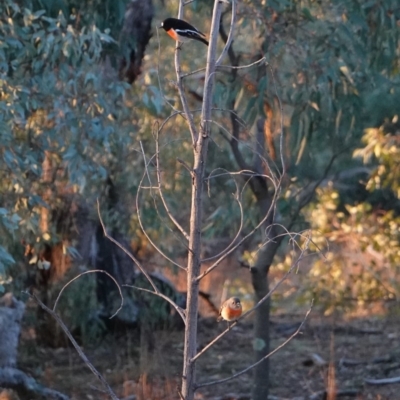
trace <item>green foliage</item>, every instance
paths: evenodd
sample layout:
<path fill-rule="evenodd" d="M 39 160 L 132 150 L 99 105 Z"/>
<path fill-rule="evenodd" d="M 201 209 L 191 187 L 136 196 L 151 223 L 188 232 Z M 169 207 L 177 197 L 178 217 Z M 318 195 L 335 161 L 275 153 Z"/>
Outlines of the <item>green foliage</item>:
<path fill-rule="evenodd" d="M 393 191 L 398 200 L 400 200 L 400 149 L 398 136 L 398 132 L 394 131 L 389 133 L 385 132 L 385 127 L 383 126 L 380 128 L 370 128 L 366 130 L 362 140 L 365 145 L 364 148 L 355 150 L 354 157 L 362 157 L 364 164 L 371 163 L 374 157 L 374 164 L 378 163 L 379 165 L 373 172 L 367 184 L 367 190 L 372 191 L 385 188 Z M 394 118 L 394 122 L 397 123 L 398 117 L 397 114 Z"/>
<path fill-rule="evenodd" d="M 348 310 L 358 305 L 364 305 L 372 301 L 380 301 L 394 299 L 398 293 L 399 285 L 397 279 L 400 250 L 399 241 L 400 218 L 395 216 L 391 210 L 385 213 L 375 211 L 366 203 L 362 203 L 355 206 L 346 206 L 347 213 L 339 212 L 335 209 L 329 210 L 333 202 L 321 203 L 322 199 L 328 200 L 328 196 L 334 196 L 338 192 L 321 191 L 319 206 L 311 215 L 313 219 L 312 227 L 318 232 L 313 238 L 320 246 L 326 258 L 314 262 L 307 287 L 309 291 L 307 296 L 311 295 L 316 297 L 319 306 L 329 312 L 340 309 Z M 325 228 L 325 233 L 316 230 Z M 323 219 L 318 219 L 318 215 L 322 215 Z"/>
<path fill-rule="evenodd" d="M 357 145 L 364 129 L 372 111 L 380 119 L 390 106 L 380 100 L 385 90 L 389 93 L 398 83 L 399 61 L 397 52 L 399 40 L 398 21 L 400 17 L 396 1 L 381 2 L 368 5 L 362 1 L 342 2 L 336 1 L 306 2 L 267 2 L 257 5 L 247 1 L 241 11 L 238 29 L 238 39 L 232 47 L 242 56 L 255 51 L 259 44 L 274 72 L 279 88 L 279 93 L 285 106 L 285 117 L 291 117 L 287 127 L 287 134 L 290 138 L 290 158 L 287 162 L 294 167 L 288 172 L 298 178 L 316 179 L 327 164 L 331 156 Z M 245 76 L 239 72 L 234 85 L 243 89 L 243 83 L 249 80 L 255 85 L 251 92 L 241 98 L 239 113 L 251 126 L 260 113 L 255 106 L 257 98 L 265 96 L 271 101 L 276 95 L 274 85 L 269 78 L 266 91 L 262 77 L 270 72 L 264 68 L 254 68 L 247 71 Z M 380 88 L 380 97 L 376 96 L 380 113 L 371 106 L 370 93 Z M 237 96 L 237 90 L 231 90 L 227 103 Z M 346 152 L 348 166 L 352 166 L 351 154 Z M 246 41 L 248 37 L 254 38 L 253 43 Z M 263 32 L 255 37 L 253 32 Z M 309 168 L 311 163 L 315 168 Z"/>
<path fill-rule="evenodd" d="M 48 206 L 55 209 L 66 192 L 85 194 L 88 199 L 100 196 L 99 185 L 109 176 L 113 176 L 122 161 L 132 160 L 124 173 L 129 174 L 139 160 L 132 159 L 132 149 L 136 126 L 134 116 L 129 108 L 125 106 L 130 97 L 127 85 L 117 80 L 102 62 L 103 43 L 112 43 L 113 39 L 93 25 L 76 29 L 71 23 L 74 19 L 67 20 L 62 13 L 55 18 L 47 17 L 42 10 L 34 12 L 27 8 L 20 8 L 14 1 L 8 0 L 0 5 L 0 73 L 1 147 L 0 191 L 3 201 L 3 207 L 11 214 L 19 217 L 18 236 L 27 242 L 36 243 L 41 234 L 38 228 L 40 209 Z M 50 162 L 51 176 L 45 177 L 44 160 Z M 125 189 L 129 190 L 138 183 L 133 178 L 125 183 Z M 2 228 L 11 233 L 10 228 L 3 219 Z M 53 192 L 49 198 L 48 189 L 50 183 Z M 50 236 L 56 238 L 55 230 Z"/>
<path fill-rule="evenodd" d="M 370 301 L 383 300 L 391 300 L 397 297 L 400 287 L 398 279 L 400 260 L 400 211 L 399 193 L 400 171 L 398 166 L 400 162 L 400 155 L 397 138 L 391 133 L 386 133 L 382 127 L 366 129 L 362 140 L 365 146 L 353 152 L 355 157 L 363 157 L 364 164 L 370 164 L 372 168 L 365 186 L 369 193 L 364 202 L 346 203 L 338 190 L 331 187 L 319 189 L 316 202 L 307 209 L 308 219 L 314 232 L 313 239 L 315 248 L 323 250 L 325 258 L 315 262 L 312 267 L 306 297 L 312 296 L 318 299 L 318 304 L 328 312 L 338 308 L 349 309 L 356 305 L 364 305 Z M 395 194 L 390 202 L 385 201 L 387 197 L 382 196 L 382 187 Z M 393 120 L 397 123 L 397 117 Z"/>
<path fill-rule="evenodd" d="M 16 243 L 21 247 L 21 242 L 33 244 L 37 251 L 43 242 L 57 243 L 69 233 L 65 226 L 67 222 L 64 214 L 57 211 L 64 209 L 68 195 L 85 202 L 93 209 L 93 218 L 97 218 L 93 205 L 96 198 L 104 198 L 106 181 L 109 177 L 115 186 L 125 212 L 132 212 L 132 218 L 121 217 L 119 210 L 102 211 L 108 229 L 118 225 L 119 231 L 129 231 L 143 241 L 135 211 L 135 199 L 143 170 L 143 156 L 153 155 L 155 151 L 152 133 L 155 117 L 168 115 L 158 83 L 150 84 L 156 74 L 154 65 L 143 74 L 142 82 L 134 88 L 119 81 L 116 72 L 104 59 L 104 45 L 109 50 L 115 42 L 111 36 L 100 30 L 98 26 L 108 29 L 116 26 L 123 16 L 123 1 L 101 3 L 89 2 L 78 3 L 60 0 L 57 4 L 44 1 L 25 2 L 24 8 L 12 0 L 0 3 L 0 138 L 3 146 L 0 150 L 0 194 L 7 217 L 2 215 L 0 230 L 5 231 L 0 256 L 2 261 L 0 272 L 2 281 L 7 272 L 3 266 L 11 267 L 11 250 Z M 161 155 L 166 177 L 165 195 L 174 211 L 182 208 L 182 200 L 190 191 L 188 176 L 182 175 L 181 166 L 176 162 L 177 146 L 171 138 L 175 135 L 175 129 L 183 126 L 184 122 L 178 114 L 164 130 L 172 130 L 160 138 Z M 160 213 L 154 209 L 154 198 L 150 196 L 140 200 L 142 218 L 147 230 L 157 240 L 162 240 L 171 230 L 167 225 L 160 226 Z M 42 232 L 41 222 L 43 209 L 48 209 L 51 214 L 49 232 Z M 179 157 L 184 158 L 191 147 L 178 138 L 179 145 L 183 144 Z M 173 241 L 164 239 L 164 245 L 171 253 L 174 249 Z M 96 20 L 97 12 L 102 13 L 104 25 Z M 119 12 L 102 9 L 118 5 Z M 154 195 L 154 191 L 144 189 L 141 193 Z M 114 15 L 112 24 L 107 18 Z M 10 220 L 16 227 L 10 228 Z M 60 215 L 59 222 L 53 217 Z M 176 197 L 177 192 L 181 194 L 181 198 Z"/>
<path fill-rule="evenodd" d="M 74 0 L 26 0 L 23 7 L 13 0 L 7 0 L 0 3 L 0 183 L 1 206 L 5 213 L 0 215 L 0 229 L 4 238 L 0 252 L 0 275 L 11 262 L 10 249 L 14 239 L 35 243 L 43 239 L 39 224 L 41 207 L 58 208 L 65 193 L 81 196 L 90 204 L 101 195 L 107 176 L 112 179 L 131 217 L 126 218 L 112 212 L 105 215 L 107 225 L 124 226 L 143 247 L 150 246 L 140 230 L 134 204 L 140 181 L 144 172 L 143 184 L 138 197 L 142 220 L 149 236 L 169 254 L 179 254 L 186 250 L 169 220 L 159 196 L 155 160 L 154 132 L 161 126 L 158 151 L 164 196 L 172 212 L 186 229 L 190 204 L 191 180 L 189 172 L 177 158 L 191 168 L 191 145 L 184 119 L 178 112 L 180 105 L 175 84 L 174 43 L 162 32 L 154 35 L 149 47 L 140 81 L 132 88 L 117 80 L 115 71 L 104 61 L 105 53 L 113 54 L 127 0 L 78 2 Z M 209 175 L 204 214 L 204 236 L 208 239 L 231 236 L 240 223 L 240 214 L 235 197 L 240 195 L 243 202 L 245 233 L 259 221 L 259 211 L 250 190 L 242 190 L 242 182 L 225 172 L 237 169 L 236 161 L 227 142 L 231 133 L 230 109 L 234 106 L 241 124 L 239 148 L 249 166 L 254 162 L 255 121 L 265 113 L 264 104 L 268 102 L 274 110 L 273 132 L 275 147 L 279 148 L 279 112 L 276 102 L 275 84 L 283 104 L 284 114 L 287 177 L 277 206 L 279 223 L 285 223 L 296 216 L 299 226 L 306 226 L 306 220 L 319 220 L 318 229 L 329 232 L 331 213 L 344 212 L 342 224 L 351 213 L 345 207 L 360 207 L 356 213 L 374 214 L 366 205 L 343 200 L 344 193 L 337 192 L 340 200 L 333 210 L 317 207 L 333 205 L 323 197 L 336 192 L 320 193 L 318 199 L 303 215 L 299 215 L 299 193 L 322 177 L 331 157 L 342 154 L 330 171 L 337 174 L 360 164 L 351 154 L 358 146 L 365 127 L 379 127 L 386 119 L 394 116 L 399 100 L 399 11 L 396 0 L 381 2 L 310 1 L 240 2 L 234 49 L 240 66 L 256 61 L 264 54 L 275 76 L 266 65 L 232 71 L 228 69 L 218 70 L 215 90 L 212 141 L 209 151 Z M 398 194 L 396 165 L 390 161 L 399 154 L 395 139 L 378 130 L 372 130 L 366 139 L 369 145 L 359 155 L 366 157 L 371 145 L 379 164 L 367 186 L 368 190 L 389 187 Z M 205 66 L 206 47 L 195 44 L 182 46 L 182 70 L 189 72 Z M 185 7 L 185 17 L 203 31 L 208 31 L 209 2 L 197 1 Z M 184 79 L 192 112 L 197 117 L 203 76 L 201 71 Z M 378 223 L 383 235 L 392 235 L 387 228 L 390 213 Z M 44 160 L 50 160 L 54 175 L 46 182 Z M 168 3 L 156 20 L 176 11 Z M 279 156 L 270 166 L 274 174 L 281 168 Z M 50 227 L 51 240 L 58 240 L 56 227 Z M 143 154 L 146 158 L 147 170 L 143 172 Z M 350 182 L 350 194 L 358 182 Z M 224 16 L 224 27 L 228 25 L 228 16 Z"/>
<path fill-rule="evenodd" d="M 74 24 L 78 29 L 84 26 L 95 25 L 101 30 L 109 29 L 114 37 L 118 37 L 118 29 L 121 25 L 124 17 L 125 7 L 129 0 L 116 0 L 112 1 L 94 0 L 81 1 L 73 0 L 25 0 L 25 7 L 34 10 L 44 10 L 48 16 L 56 19 L 61 11 L 67 19 L 71 16 L 76 16 Z"/>

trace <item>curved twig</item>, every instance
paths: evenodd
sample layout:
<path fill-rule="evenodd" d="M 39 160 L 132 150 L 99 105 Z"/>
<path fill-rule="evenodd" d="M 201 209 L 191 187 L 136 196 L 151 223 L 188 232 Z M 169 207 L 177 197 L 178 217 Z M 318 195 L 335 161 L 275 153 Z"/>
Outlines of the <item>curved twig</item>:
<path fill-rule="evenodd" d="M 278 166 L 276 164 L 273 160 L 268 160 L 258 151 L 246 143 L 238 139 L 235 135 L 230 133 L 225 127 L 215 121 L 212 122 L 218 126 L 221 130 L 227 134 L 227 136 L 221 134 L 224 139 L 229 143 L 235 156 L 240 158 L 240 163 L 238 159 L 237 161 L 240 167 L 240 168 L 250 170 L 251 168 L 244 160 L 238 150 L 238 144 L 241 144 L 250 149 L 250 150 L 255 156 L 259 157 L 262 162 L 264 162 L 268 169 L 270 176 L 278 182 L 278 179 L 270 166 L 270 162 L 272 161 L 274 167 L 278 170 Z M 235 110 L 231 110 L 217 109 L 220 111 L 226 111 L 230 112 L 231 116 L 236 117 L 235 122 L 239 124 L 241 119 Z M 257 174 L 253 172 L 254 176 L 262 176 Z M 279 185 L 274 185 L 276 191 Z M 240 124 L 246 129 L 247 129 L 243 123 Z M 230 139 L 228 138 L 230 135 Z"/>
<path fill-rule="evenodd" d="M 232 7 L 231 14 L 232 12 L 231 18 L 230 29 L 227 41 L 226 42 L 222 52 L 221 52 L 220 56 L 216 62 L 216 67 L 218 67 L 221 63 L 228 52 L 229 49 L 232 43 L 234 35 L 235 24 L 236 20 L 236 0 L 232 0 Z"/>
<path fill-rule="evenodd" d="M 242 232 L 244 220 L 243 206 L 238 193 L 239 189 L 236 181 L 234 180 L 236 188 L 236 193 L 237 193 L 234 197 L 236 201 L 238 204 L 240 212 L 240 224 L 235 236 L 224 250 L 217 254 L 207 258 L 201 260 L 201 263 L 203 263 L 211 261 L 221 256 L 234 245 L 234 244 Z M 218 170 L 222 170 L 226 171 L 227 175 L 233 176 L 236 173 L 231 173 L 225 169 L 223 168 L 215 168 L 209 175 L 205 180 L 209 181 L 212 178 L 210 178 L 213 174 L 213 172 Z M 217 176 L 221 176 L 224 174 L 221 174 Z"/>
<path fill-rule="evenodd" d="M 106 228 L 103 221 L 101 217 L 99 201 L 97 199 L 98 212 L 99 218 L 105 237 L 119 247 L 137 266 L 146 278 L 152 287 L 154 291 L 149 291 L 149 292 L 154 294 L 168 301 L 177 311 L 180 307 L 172 300 L 163 295 L 159 290 L 155 284 L 153 280 L 143 267 L 137 258 L 128 250 L 115 239 L 108 235 Z M 184 324 L 187 321 L 183 318 Z M 140 290 L 148 291 L 147 289 L 142 289 Z M 181 312 L 180 314 L 181 318 L 182 316 Z M 127 286 L 126 284 L 122 286 Z"/>
<path fill-rule="evenodd" d="M 280 135 L 280 155 L 281 159 L 282 175 L 284 175 L 286 171 L 285 170 L 285 163 L 283 153 L 283 148 L 284 132 L 283 125 L 284 127 L 283 118 L 283 108 L 282 103 L 280 97 L 278 93 L 276 81 L 275 76 L 271 67 L 269 63 L 267 62 L 266 61 L 266 65 L 270 70 L 275 91 L 279 106 L 280 112 L 280 126 L 281 130 Z"/>
<path fill-rule="evenodd" d="M 120 286 L 116 280 L 112 275 L 105 271 L 96 269 L 96 270 L 85 271 L 72 279 L 64 285 L 62 289 L 60 291 L 56 299 L 55 303 L 53 307 L 53 311 L 55 312 L 58 303 L 62 293 L 70 284 L 82 276 L 87 274 L 94 273 L 103 273 L 105 274 L 113 280 L 117 287 L 121 298 L 121 302 L 120 306 L 114 314 L 110 317 L 109 318 L 111 319 L 118 314 L 118 312 L 122 309 L 124 301 L 122 292 Z"/>
<path fill-rule="evenodd" d="M 172 214 L 164 197 L 162 188 L 161 187 L 161 178 L 159 160 L 159 139 L 158 132 L 157 130 L 155 141 L 156 139 L 156 170 L 158 187 L 158 191 L 166 212 L 170 219 L 179 231 L 180 231 L 187 241 L 189 241 L 189 235 Z"/>
<path fill-rule="evenodd" d="M 108 239 L 123 251 L 138 267 L 153 288 L 155 292 L 159 292 L 157 287 L 149 275 L 146 271 L 142 266 L 139 261 L 132 253 L 116 240 L 108 234 L 103 220 L 101 216 L 99 200 L 97 198 L 97 204 L 99 220 L 101 225 L 103 229 L 104 236 Z"/>
<path fill-rule="evenodd" d="M 252 63 L 241 66 L 223 65 L 218 65 L 216 68 L 217 71 L 221 69 L 233 69 L 235 70 L 246 69 L 267 61 L 265 56 L 260 59 L 253 62 Z M 194 75 L 205 70 L 205 66 L 196 70 L 187 73 L 182 75 L 182 79 L 183 79 L 189 76 Z"/>
<path fill-rule="evenodd" d="M 176 41 L 175 54 L 175 68 L 177 79 L 177 86 L 182 105 L 183 110 L 187 120 L 192 139 L 192 143 L 194 146 L 198 138 L 198 133 L 194 121 L 192 114 L 191 114 L 187 99 L 184 92 L 183 83 L 183 79 L 181 75 L 180 56 L 180 43 Z M 182 20 L 183 14 L 183 5 L 181 1 L 179 3 L 178 14 L 177 18 Z"/>
<path fill-rule="evenodd" d="M 141 141 L 140 143 L 142 151 L 142 155 L 145 162 L 145 170 L 149 183 L 149 187 L 140 186 L 140 188 L 146 189 L 150 189 L 150 195 L 153 199 L 155 210 L 156 210 L 161 222 L 165 222 L 159 211 L 157 204 L 156 199 L 153 195 L 153 189 L 157 189 L 159 193 L 166 212 L 170 219 L 182 234 L 188 239 L 188 235 L 174 217 L 170 211 L 168 205 L 165 200 L 163 194 L 161 187 L 161 179 L 159 165 L 159 152 L 158 131 L 155 138 L 156 142 L 156 152 L 150 159 L 149 163 L 146 162 L 146 158 L 143 147 Z M 148 169 L 148 165 L 152 162 L 153 158 L 156 158 L 156 169 L 158 185 L 153 187 Z M 175 232 L 170 228 L 166 222 L 166 226 L 177 239 L 177 240 L 181 242 L 181 239 L 175 235 Z M 167 257 L 161 251 L 155 244 L 151 242 L 152 244 L 158 252 L 165 257 Z M 188 249 L 187 243 L 182 243 L 185 248 Z"/>
<path fill-rule="evenodd" d="M 224 254 L 208 268 L 195 279 L 199 281 L 211 272 L 228 256 L 234 251 L 246 240 L 256 232 L 269 218 L 271 213 L 275 206 L 278 193 L 275 189 L 271 204 L 266 214 L 259 222 L 255 227 L 230 249 Z M 276 183 L 269 177 L 265 176 L 267 179 L 271 179 L 272 183 Z"/>
<path fill-rule="evenodd" d="M 180 307 L 172 300 L 167 296 L 160 292 L 155 292 L 148 289 L 139 287 L 132 285 L 124 284 L 123 287 L 127 287 L 132 288 L 152 294 L 163 299 L 173 306 L 173 307 L 178 313 L 181 317 L 185 325 L 186 325 L 186 318 L 184 310 Z"/>
<path fill-rule="evenodd" d="M 175 113 L 181 113 L 180 111 L 176 109 L 173 105 L 167 98 L 164 94 L 161 83 L 160 74 L 160 67 L 161 51 L 161 47 L 159 35 L 159 27 L 157 27 L 156 31 L 157 35 L 158 47 L 157 69 L 157 76 L 160 93 L 161 93 L 163 98 L 168 105 L 173 109 Z"/>
<path fill-rule="evenodd" d="M 182 266 L 173 260 L 162 251 L 151 238 L 148 234 L 144 227 L 141 216 L 140 212 L 139 197 L 141 189 L 144 188 L 143 183 L 144 179 L 147 174 L 145 171 L 139 183 L 139 184 L 136 196 L 136 207 L 138 219 L 139 224 L 143 233 L 149 242 L 159 254 L 174 265 L 181 269 L 186 270 L 186 268 Z M 153 158 L 156 158 L 154 154 L 149 160 L 148 164 L 145 158 L 144 157 L 145 166 L 145 170 L 147 170 L 147 166 L 152 162 Z M 152 189 L 151 182 L 149 182 L 150 184 L 150 189 Z"/>
<path fill-rule="evenodd" d="M 383 385 L 387 384 L 400 383 L 400 376 L 396 376 L 398 377 L 387 378 L 379 379 L 364 379 L 364 380 L 367 384 L 374 385 Z"/>

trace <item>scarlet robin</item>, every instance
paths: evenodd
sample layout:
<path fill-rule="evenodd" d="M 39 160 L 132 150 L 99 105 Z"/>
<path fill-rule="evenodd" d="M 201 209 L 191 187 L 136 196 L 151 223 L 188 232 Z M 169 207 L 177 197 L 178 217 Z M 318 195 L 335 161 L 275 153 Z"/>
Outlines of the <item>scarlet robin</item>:
<path fill-rule="evenodd" d="M 174 18 L 167 18 L 161 23 L 161 27 L 165 30 L 167 34 L 175 40 L 181 42 L 186 42 L 192 39 L 197 40 L 207 45 L 210 43 L 206 39 L 206 35 L 198 30 L 193 26 L 187 22 L 183 20 Z"/>
<path fill-rule="evenodd" d="M 238 319 L 242 313 L 242 306 L 239 298 L 235 297 L 231 297 L 224 302 L 221 307 L 217 321 L 221 321 L 222 319 L 228 321 L 228 322 L 233 321 Z"/>

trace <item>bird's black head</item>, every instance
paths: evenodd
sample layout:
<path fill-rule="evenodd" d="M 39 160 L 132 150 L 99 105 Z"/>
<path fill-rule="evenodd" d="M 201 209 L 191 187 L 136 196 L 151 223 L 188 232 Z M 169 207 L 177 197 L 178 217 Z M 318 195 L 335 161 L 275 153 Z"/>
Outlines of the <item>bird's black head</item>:
<path fill-rule="evenodd" d="M 176 25 L 176 23 L 177 19 L 173 18 L 167 18 L 161 23 L 161 27 L 166 31 L 168 31 Z"/>

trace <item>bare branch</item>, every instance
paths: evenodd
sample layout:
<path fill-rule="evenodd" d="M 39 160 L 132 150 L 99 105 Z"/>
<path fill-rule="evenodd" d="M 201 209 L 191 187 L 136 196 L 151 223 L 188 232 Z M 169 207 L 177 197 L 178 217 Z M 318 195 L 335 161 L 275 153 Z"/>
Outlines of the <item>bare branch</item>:
<path fill-rule="evenodd" d="M 81 277 L 81 276 L 92 273 L 103 273 L 105 274 L 113 280 L 118 289 L 121 298 L 121 302 L 120 306 L 114 314 L 110 317 L 109 318 L 111 319 L 118 314 L 121 309 L 122 309 L 124 301 L 122 292 L 120 286 L 116 280 L 112 275 L 105 271 L 96 269 L 96 270 L 85 271 L 72 279 L 63 286 L 63 287 L 60 291 L 56 299 L 55 303 L 53 307 L 53 311 L 55 312 L 58 303 L 62 293 L 70 284 Z"/>
<path fill-rule="evenodd" d="M 151 238 L 148 234 L 144 227 L 140 211 L 139 197 L 141 189 L 146 189 L 143 185 L 143 181 L 146 174 L 143 174 L 142 178 L 139 184 L 136 197 L 136 205 L 138 220 L 140 226 L 143 233 L 149 242 L 158 253 L 163 257 L 174 265 L 181 269 L 186 270 L 186 268 L 177 263 L 162 251 Z M 154 154 L 152 158 L 151 156 L 149 163 L 155 156 Z M 150 191 L 152 189 L 151 185 L 150 187 Z M 184 246 L 187 248 L 187 245 Z"/>
<path fill-rule="evenodd" d="M 180 63 L 180 43 L 176 41 L 175 54 L 175 68 L 177 80 L 177 86 L 183 109 L 188 125 L 191 134 L 193 146 L 197 141 L 198 137 L 198 133 L 194 122 L 193 115 L 191 114 L 187 99 L 185 95 L 185 90 L 184 92 L 182 73 Z M 180 0 L 179 3 L 178 15 L 177 18 L 182 20 L 183 14 L 183 8 L 184 4 L 182 0 Z"/>
<path fill-rule="evenodd" d="M 241 66 L 223 65 L 219 65 L 218 69 L 219 68 L 230 69 L 238 70 L 242 69 L 246 69 L 256 65 L 264 63 L 264 62 L 267 63 L 266 58 L 267 57 L 262 57 L 262 58 L 252 63 Z"/>
<path fill-rule="evenodd" d="M 202 126 L 200 127 L 201 133 L 195 144 L 199 149 L 202 146 L 204 138 L 208 138 L 210 129 L 209 124 L 211 120 L 212 102 L 212 98 L 214 83 L 214 77 L 216 65 L 216 54 L 217 40 L 221 16 L 221 1 L 216 0 L 214 4 L 213 15 L 210 32 L 210 40 L 208 48 L 207 61 L 206 74 L 204 88 L 204 93 L 202 107 L 201 122 Z M 204 157 L 206 155 L 205 151 Z"/>
<path fill-rule="evenodd" d="M 280 155 L 281 159 L 282 175 L 284 175 L 286 171 L 285 170 L 285 165 L 283 153 L 284 128 L 283 121 L 283 108 L 282 103 L 280 97 L 278 93 L 277 86 L 274 73 L 269 63 L 267 61 L 266 64 L 270 70 L 275 91 L 279 106 L 280 112 L 280 126 L 281 130 L 280 135 Z"/>
<path fill-rule="evenodd" d="M 120 248 L 137 266 L 146 278 L 149 283 L 152 287 L 154 291 L 151 291 L 147 289 L 136 287 L 135 288 L 145 291 L 147 291 L 162 298 L 172 305 L 177 311 L 181 309 L 173 300 L 161 293 L 155 284 L 153 280 L 143 267 L 137 258 L 133 254 L 117 241 L 115 239 L 108 235 L 103 221 L 101 216 L 100 209 L 99 201 L 97 199 L 98 211 L 99 218 L 105 237 L 108 239 Z M 186 323 L 183 313 L 179 312 L 180 315 L 183 319 L 184 323 Z M 122 285 L 125 286 L 130 286 L 128 285 Z"/>
<path fill-rule="evenodd" d="M 284 232 L 280 234 L 275 235 L 273 238 L 269 238 L 261 244 L 255 253 L 256 255 L 264 247 L 271 242 L 275 242 L 280 239 L 286 236 L 290 236 L 289 243 L 293 243 L 293 251 L 297 247 L 300 251 L 301 255 L 304 251 L 300 244 L 297 242 L 296 237 L 298 236 L 306 240 L 306 249 L 311 242 L 317 249 L 319 254 L 322 253 L 322 249 L 311 239 L 310 230 L 306 230 L 307 234 L 303 234 L 302 232 L 290 232 L 283 224 L 275 223 L 270 225 L 267 229 L 272 229 L 272 227 L 280 227 Z M 325 256 L 322 254 L 324 258 Z"/>
<path fill-rule="evenodd" d="M 160 67 L 161 51 L 161 47 L 159 35 L 159 27 L 157 27 L 156 31 L 157 35 L 158 47 L 157 69 L 157 76 L 160 93 L 161 93 L 164 100 L 171 108 L 177 114 L 181 114 L 182 112 L 176 109 L 172 104 L 166 97 L 163 92 L 161 83 L 160 74 Z"/>
<path fill-rule="evenodd" d="M 160 124 L 158 132 L 161 133 L 161 132 L 168 121 L 172 118 L 178 115 L 181 115 L 185 113 L 182 111 L 176 111 L 174 112 L 166 118 L 165 117 L 164 121 Z"/>
<path fill-rule="evenodd" d="M 116 240 L 108 234 L 102 218 L 101 216 L 99 200 L 97 198 L 97 202 L 98 214 L 101 225 L 103 229 L 104 236 L 108 239 L 123 251 L 138 267 L 153 288 L 155 292 L 159 292 L 157 287 L 151 278 L 146 271 L 141 265 L 138 259 L 128 250 Z"/>
<path fill-rule="evenodd" d="M 93 365 L 89 360 L 76 341 L 58 314 L 49 308 L 44 304 L 41 301 L 37 296 L 33 294 L 33 295 L 28 292 L 23 292 L 32 298 L 39 304 L 41 308 L 53 317 L 68 337 L 74 347 L 83 361 L 89 368 L 92 372 L 101 382 L 105 388 L 110 397 L 114 400 L 119 400 L 105 379 L 97 369 Z"/>
<path fill-rule="evenodd" d="M 185 161 L 179 158 L 175 159 L 182 165 L 184 166 L 184 167 L 190 174 L 191 175 L 193 174 L 193 170 L 187 165 Z"/>
<path fill-rule="evenodd" d="M 297 206 L 295 210 L 292 214 L 290 221 L 287 225 L 288 229 L 291 229 L 297 219 L 300 212 L 306 205 L 310 203 L 314 195 L 316 190 L 322 182 L 326 177 L 335 160 L 339 156 L 340 152 L 332 156 L 323 173 L 321 177 L 311 185 L 306 186 L 300 191 L 299 196 L 300 197 L 297 203 Z"/>
<path fill-rule="evenodd" d="M 150 188 L 151 190 L 153 186 L 152 183 L 148 169 L 148 165 L 144 151 L 142 143 L 142 141 L 138 142 L 140 143 L 141 150 L 143 159 L 144 160 L 145 172 L 149 182 Z"/>
<path fill-rule="evenodd" d="M 304 254 L 307 249 L 308 249 L 309 243 L 311 239 L 309 237 L 308 239 L 295 263 L 293 263 L 289 270 L 285 274 L 263 298 L 259 300 L 257 304 L 245 313 L 243 314 L 224 331 L 203 348 L 200 352 L 196 354 L 196 356 L 192 358 L 191 362 L 193 362 L 202 355 L 226 334 L 230 331 L 232 327 L 236 325 L 240 320 L 245 318 L 249 315 L 253 313 L 256 309 L 272 295 L 281 284 L 281 283 L 285 281 L 292 271 L 299 265 L 300 261 L 306 257 Z"/>
<path fill-rule="evenodd" d="M 380 379 L 364 379 L 364 380 L 367 384 L 374 385 L 383 385 L 387 384 L 400 383 L 400 376 L 396 377 Z"/>
<path fill-rule="evenodd" d="M 268 210 L 266 214 L 256 226 L 238 242 L 227 251 L 205 271 L 199 275 L 196 279 L 198 282 L 211 272 L 230 254 L 234 251 L 246 240 L 251 236 L 267 221 L 275 207 L 278 192 L 276 189 L 271 202 L 271 205 Z M 271 177 L 264 176 L 269 179 Z"/>
<path fill-rule="evenodd" d="M 189 241 L 189 236 L 188 234 L 175 218 L 172 214 L 164 197 L 162 188 L 160 187 L 162 186 L 161 181 L 160 166 L 159 161 L 159 139 L 158 132 L 157 130 L 156 137 L 156 169 L 158 188 L 159 194 L 163 204 L 166 212 L 170 219 L 177 228 L 180 231 L 187 241 Z"/>
<path fill-rule="evenodd" d="M 173 307 L 178 313 L 181 317 L 185 325 L 186 325 L 186 319 L 184 310 L 180 307 L 172 300 L 167 296 L 160 292 L 155 292 L 151 290 L 139 287 L 132 285 L 124 284 L 123 287 L 127 287 L 132 288 L 149 293 L 154 295 L 163 299 L 173 306 Z"/>
<path fill-rule="evenodd" d="M 224 250 L 223 250 L 219 253 L 213 256 L 201 260 L 202 263 L 208 262 L 218 258 L 220 257 L 233 246 L 238 239 L 241 233 L 243 228 L 244 218 L 243 208 L 242 203 L 240 199 L 238 186 L 235 180 L 234 180 L 236 187 L 236 194 L 234 198 L 238 204 L 240 212 L 240 224 L 236 234 L 232 240 Z M 232 174 L 228 171 L 222 168 L 218 168 L 213 171 L 212 171 L 207 179 L 208 182 L 211 178 L 211 175 L 212 177 L 214 171 L 219 170 L 223 170 L 227 172 L 227 174 L 231 176 L 235 174 L 232 173 Z M 223 174 L 219 175 L 220 176 Z"/>
<path fill-rule="evenodd" d="M 248 178 L 261 177 L 267 177 L 263 174 L 258 174 L 251 170 L 241 170 L 239 171 L 228 171 L 225 173 L 220 173 L 212 176 L 212 178 L 205 178 L 205 181 L 221 177 L 228 175 L 232 176 L 233 175 L 241 175 Z M 219 168 L 217 169 L 221 169 L 223 168 Z M 243 192 L 243 188 L 242 191 L 240 192 Z"/>
<path fill-rule="evenodd" d="M 223 51 L 222 51 L 220 56 L 216 62 L 216 67 L 217 67 L 221 64 L 227 53 L 232 43 L 234 35 L 234 31 L 236 18 L 236 0 L 232 0 L 232 5 L 231 18 L 230 29 L 227 41 L 226 42 Z"/>
<path fill-rule="evenodd" d="M 270 176 L 277 180 L 278 180 L 274 173 L 269 164 L 272 160 L 274 166 L 277 171 L 278 167 L 273 159 L 267 160 L 262 153 L 253 148 L 246 142 L 239 139 L 239 128 L 241 127 L 246 130 L 247 134 L 249 134 L 245 123 L 237 113 L 234 109 L 235 100 L 232 100 L 231 105 L 231 109 L 227 109 L 213 108 L 216 110 L 223 112 L 229 112 L 231 120 L 232 126 L 232 133 L 227 129 L 223 126 L 214 121 L 212 122 L 217 125 L 226 135 L 222 135 L 225 140 L 230 144 L 234 153 L 235 158 L 241 169 L 252 169 L 244 160 L 244 159 L 239 151 L 238 146 L 240 144 L 250 149 L 254 156 L 256 156 L 260 158 L 262 162 L 264 162 L 268 169 Z M 253 171 L 254 176 L 262 176 L 260 175 L 255 175 Z"/>
<path fill-rule="evenodd" d="M 259 64 L 262 64 L 263 62 L 267 63 L 266 58 L 267 57 L 262 57 L 262 58 L 252 63 L 240 66 L 228 65 L 218 65 L 215 70 L 229 69 L 238 70 L 250 68 Z M 196 70 L 187 73 L 182 75 L 182 79 L 183 79 L 189 76 L 194 75 L 205 70 L 205 68 L 203 67 Z"/>
<path fill-rule="evenodd" d="M 179 387 L 177 385 L 177 389 L 179 397 L 181 400 L 185 400 Z"/>
<path fill-rule="evenodd" d="M 239 372 L 227 378 L 208 382 L 203 383 L 196 385 L 196 389 L 207 386 L 224 383 L 231 380 L 236 378 L 241 375 L 249 371 L 277 352 L 285 346 L 295 337 L 300 333 L 303 326 L 308 317 L 312 310 L 313 302 L 312 303 L 303 320 L 298 328 L 290 337 L 268 354 L 259 360 L 255 363 L 251 365 Z"/>

